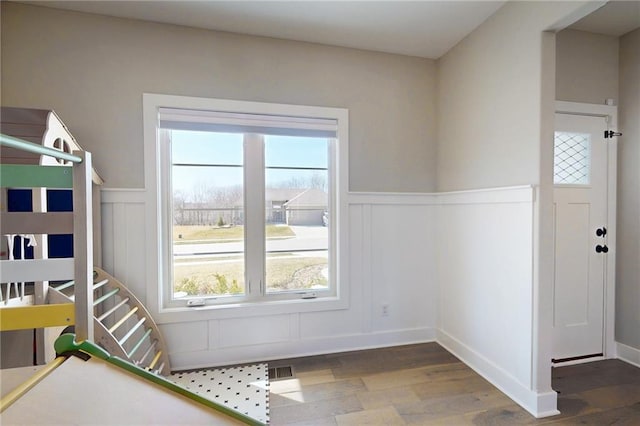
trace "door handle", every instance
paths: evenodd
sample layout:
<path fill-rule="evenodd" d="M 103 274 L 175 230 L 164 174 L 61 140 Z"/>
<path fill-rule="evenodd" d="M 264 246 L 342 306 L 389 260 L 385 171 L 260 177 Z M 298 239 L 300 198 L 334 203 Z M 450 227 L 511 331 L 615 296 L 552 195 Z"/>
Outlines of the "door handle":
<path fill-rule="evenodd" d="M 595 247 L 595 251 L 598 253 L 607 253 L 609 250 L 607 246 L 605 245 L 598 245 Z"/>
<path fill-rule="evenodd" d="M 604 227 L 600 228 L 599 227 L 596 231 L 596 235 L 599 237 L 604 237 L 607 233 L 607 229 Z"/>

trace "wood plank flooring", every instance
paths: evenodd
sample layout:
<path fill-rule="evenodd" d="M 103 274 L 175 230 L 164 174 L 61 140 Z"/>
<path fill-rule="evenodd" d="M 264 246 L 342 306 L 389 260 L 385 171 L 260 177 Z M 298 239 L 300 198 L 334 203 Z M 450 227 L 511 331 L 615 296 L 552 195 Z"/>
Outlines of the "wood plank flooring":
<path fill-rule="evenodd" d="M 558 405 L 561 415 L 537 420 L 464 364 L 436 343 L 422 344 L 273 361 L 269 363 L 270 367 L 293 365 L 295 379 L 272 381 L 270 385 L 270 416 L 272 425 L 518 425 L 526 424 L 580 425 L 640 425 L 640 369 L 618 360 L 610 360 L 553 369 L 553 388 L 559 392 Z"/>

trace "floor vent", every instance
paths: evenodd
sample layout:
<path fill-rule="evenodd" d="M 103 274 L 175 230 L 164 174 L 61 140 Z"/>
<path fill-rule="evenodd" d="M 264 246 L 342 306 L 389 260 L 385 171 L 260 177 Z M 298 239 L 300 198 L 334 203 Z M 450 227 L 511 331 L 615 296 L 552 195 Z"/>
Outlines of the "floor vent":
<path fill-rule="evenodd" d="M 283 366 L 281 367 L 273 367 L 268 369 L 269 380 L 280 380 L 289 379 L 294 377 L 293 370 L 293 366 Z"/>

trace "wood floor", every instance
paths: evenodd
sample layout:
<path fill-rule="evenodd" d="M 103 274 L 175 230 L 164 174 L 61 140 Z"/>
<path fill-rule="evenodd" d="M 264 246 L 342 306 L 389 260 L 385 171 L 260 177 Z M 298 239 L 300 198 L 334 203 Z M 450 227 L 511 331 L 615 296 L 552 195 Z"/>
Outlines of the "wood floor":
<path fill-rule="evenodd" d="M 559 392 L 558 405 L 561 415 L 543 419 L 536 419 L 436 343 L 423 344 L 300 358 L 269 362 L 270 367 L 293 365 L 296 379 L 272 381 L 270 387 L 270 413 L 272 425 L 508 425 L 530 424 L 585 425 L 640 425 L 640 369 L 618 360 L 610 360 L 553 369 L 553 388 Z"/>

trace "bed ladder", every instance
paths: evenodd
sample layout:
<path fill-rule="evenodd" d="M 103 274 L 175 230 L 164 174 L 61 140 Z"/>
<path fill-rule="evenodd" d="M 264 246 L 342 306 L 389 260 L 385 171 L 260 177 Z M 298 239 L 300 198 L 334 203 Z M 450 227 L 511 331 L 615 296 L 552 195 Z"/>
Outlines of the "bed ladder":
<path fill-rule="evenodd" d="M 94 296 L 94 327 L 95 341 L 112 355 L 125 359 L 154 373 L 166 376 L 170 374 L 170 365 L 165 342 L 156 324 L 145 307 L 127 287 L 115 278 L 99 268 L 94 268 L 94 282 L 93 286 Z M 70 281 L 63 284 L 50 286 L 48 295 L 50 303 L 62 303 L 74 300 L 74 282 Z"/>

